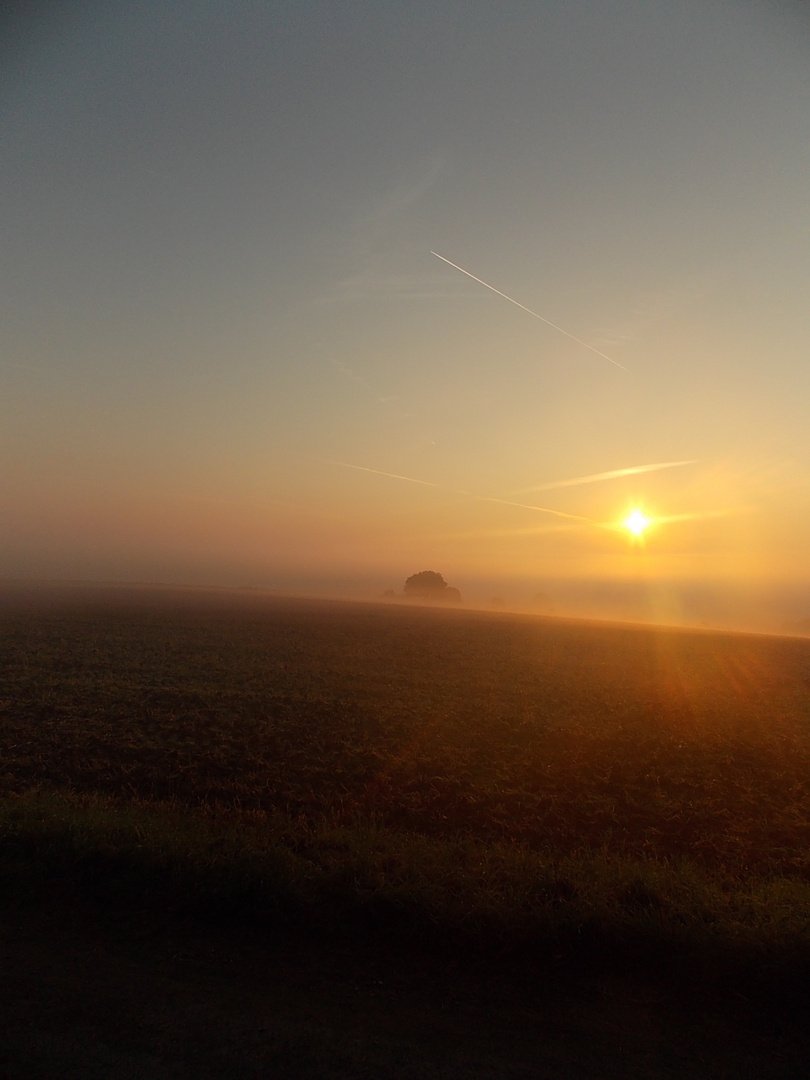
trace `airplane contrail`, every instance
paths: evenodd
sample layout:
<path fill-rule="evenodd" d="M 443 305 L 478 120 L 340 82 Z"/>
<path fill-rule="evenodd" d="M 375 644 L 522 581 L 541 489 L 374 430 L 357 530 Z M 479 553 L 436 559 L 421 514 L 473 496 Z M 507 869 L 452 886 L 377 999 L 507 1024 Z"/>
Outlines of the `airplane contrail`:
<path fill-rule="evenodd" d="M 439 487 L 436 483 L 392 473 L 352 464 L 340 461 L 333 461 L 332 463 L 348 468 L 384 476 L 426 486 Z"/>
<path fill-rule="evenodd" d="M 544 507 L 478 495 L 470 492 L 454 489 L 444 489 L 455 495 L 460 495 L 480 501 L 485 501 L 545 513 L 564 518 L 596 525 L 601 527 L 601 523 L 593 519 Z M 339 466 L 418 484 L 438 488 L 442 486 L 436 483 L 357 465 L 335 460 L 330 462 Z"/>
<path fill-rule="evenodd" d="M 487 497 L 474 494 L 467 492 L 458 492 L 458 494 L 462 494 L 480 501 L 486 501 L 498 504 L 541 512 L 602 527 L 602 524 L 594 519 L 578 515 L 567 513 L 549 508 L 491 497 Z"/>
<path fill-rule="evenodd" d="M 543 322 L 575 342 L 623 370 L 628 371 L 626 367 L 586 342 L 504 293 L 433 250 L 430 253 L 467 276 L 523 310 L 537 319 Z"/>
<path fill-rule="evenodd" d="M 698 459 L 642 465 L 564 480 L 551 482 L 533 487 L 518 490 L 512 493 L 517 495 L 603 481 L 638 474 L 689 465 L 697 463 Z"/>

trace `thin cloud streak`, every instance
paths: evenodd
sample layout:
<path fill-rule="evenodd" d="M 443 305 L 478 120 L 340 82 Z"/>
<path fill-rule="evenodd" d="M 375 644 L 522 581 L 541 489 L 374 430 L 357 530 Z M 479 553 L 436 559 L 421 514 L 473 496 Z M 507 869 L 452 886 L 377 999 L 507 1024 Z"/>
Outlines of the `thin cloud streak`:
<path fill-rule="evenodd" d="M 679 522 L 715 519 L 755 512 L 757 508 L 753 506 L 742 506 L 695 513 L 684 513 L 675 515 L 655 517 L 651 519 L 651 524 L 667 524 Z"/>
<path fill-rule="evenodd" d="M 629 370 L 625 366 L 576 336 L 504 293 L 438 253 L 431 249 L 431 254 L 448 264 L 478 283 L 484 286 L 508 301 L 585 348 L 625 371 Z"/>
<path fill-rule="evenodd" d="M 553 482 L 518 490 L 512 493 L 518 495 L 539 491 L 556 489 L 592 483 L 671 468 L 684 466 L 698 463 L 698 459 L 660 463 L 656 463 L 637 466 Z"/>
<path fill-rule="evenodd" d="M 440 485 L 433 482 L 426 481 L 419 479 L 374 469 L 340 461 L 332 461 L 332 463 L 343 467 L 405 481 L 416 484 L 438 488 Z"/>
<path fill-rule="evenodd" d="M 465 490 L 445 488 L 450 493 L 475 500 L 547 514 L 573 522 L 585 524 L 595 528 L 611 531 L 625 531 L 626 526 L 624 521 L 603 522 L 586 516 L 573 514 L 542 506 L 480 495 Z M 753 507 L 717 509 L 713 511 L 651 517 L 650 525 L 664 524 L 725 517 L 734 514 L 751 511 Z M 570 483 L 586 483 L 592 480 L 605 479 L 663 468 L 695 463 L 692 460 L 635 467 L 625 470 L 616 470 L 606 473 L 559 483 L 552 486 L 565 486 Z M 444 486 L 437 483 L 330 459 L 330 464 L 439 489 Z M 518 532 L 533 532 L 525 529 Z M 505 535 L 511 531 L 505 529 Z"/>
<path fill-rule="evenodd" d="M 600 528 L 605 527 L 602 523 L 590 518 L 560 511 L 554 509 L 496 498 L 483 496 L 470 492 L 454 489 L 446 489 L 453 494 L 459 495 L 479 501 L 484 501 L 506 506 L 535 511 L 549 514 L 578 522 L 583 522 Z M 436 483 L 414 478 L 334 460 L 329 463 L 348 468 L 431 487 L 438 488 L 443 486 Z"/>
<path fill-rule="evenodd" d="M 602 523 L 590 518 L 560 511 L 545 507 L 511 501 L 490 497 L 486 497 L 466 492 L 458 492 L 458 494 L 463 494 L 480 501 L 485 501 L 507 506 L 536 511 L 554 515 L 563 518 L 586 523 L 599 527 L 605 527 Z"/>

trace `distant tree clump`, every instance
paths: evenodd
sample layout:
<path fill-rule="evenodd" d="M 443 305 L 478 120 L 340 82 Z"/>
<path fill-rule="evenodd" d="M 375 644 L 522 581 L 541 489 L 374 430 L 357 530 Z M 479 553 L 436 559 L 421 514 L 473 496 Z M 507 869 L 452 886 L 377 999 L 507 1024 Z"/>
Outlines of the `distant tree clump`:
<path fill-rule="evenodd" d="M 434 571 L 426 570 L 415 574 L 406 579 L 404 587 L 404 595 L 409 598 L 422 599 L 447 603 L 461 603 L 461 595 L 458 589 L 448 586 L 442 575 Z"/>

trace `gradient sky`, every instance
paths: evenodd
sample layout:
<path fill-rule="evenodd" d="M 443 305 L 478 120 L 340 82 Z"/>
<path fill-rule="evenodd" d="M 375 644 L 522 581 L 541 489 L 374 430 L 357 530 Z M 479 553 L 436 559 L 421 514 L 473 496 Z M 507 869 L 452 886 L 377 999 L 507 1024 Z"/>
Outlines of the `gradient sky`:
<path fill-rule="evenodd" d="M 227 583 L 317 590 L 400 588 L 407 574 L 432 567 L 471 596 L 497 588 L 516 598 L 561 581 L 810 585 L 810 19 L 805 3 L 718 0 L 298 2 L 142 2 L 23 6 L 2 25 L 2 244 L 0 250 L 0 577 Z M 637 504 L 656 521 L 640 545 L 616 524 Z M 561 333 L 431 254 L 435 251 L 570 334 Z M 665 468 L 592 479 L 653 463 Z"/>

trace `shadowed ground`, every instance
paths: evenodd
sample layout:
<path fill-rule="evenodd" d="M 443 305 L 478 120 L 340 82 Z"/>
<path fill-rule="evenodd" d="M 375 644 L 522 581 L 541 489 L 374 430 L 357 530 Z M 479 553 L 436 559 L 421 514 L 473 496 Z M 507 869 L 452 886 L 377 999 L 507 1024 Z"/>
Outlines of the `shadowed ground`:
<path fill-rule="evenodd" d="M 629 970 L 582 980 L 554 967 L 528 978 L 462 958 L 451 960 L 424 953 L 297 937 L 258 940 L 210 930 L 99 925 L 40 912 L 4 917 L 0 945 L 2 957 L 0 1074 L 4 1077 L 135 1077 L 424 1078 L 675 1078 L 788 1078 L 801 1076 L 810 1049 L 799 1001 L 789 1012 L 723 990 L 720 1001 L 713 982 L 679 985 L 641 977 Z"/>

